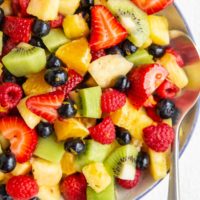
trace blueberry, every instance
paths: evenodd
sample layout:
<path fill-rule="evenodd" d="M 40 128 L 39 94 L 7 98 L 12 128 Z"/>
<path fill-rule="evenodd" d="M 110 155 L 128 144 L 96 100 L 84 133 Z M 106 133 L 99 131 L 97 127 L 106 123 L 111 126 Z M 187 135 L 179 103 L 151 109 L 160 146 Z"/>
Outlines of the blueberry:
<path fill-rule="evenodd" d="M 159 116 L 163 119 L 166 119 L 173 118 L 174 114 L 175 116 L 176 109 L 175 105 L 171 100 L 167 99 L 162 99 L 157 103 L 156 107 L 156 111 Z"/>
<path fill-rule="evenodd" d="M 12 198 L 7 194 L 6 189 L 6 185 L 5 184 L 1 184 L 0 187 L 0 200 L 12 200 Z"/>
<path fill-rule="evenodd" d="M 116 46 L 112 47 L 108 49 L 106 49 L 106 54 L 112 54 L 110 55 L 118 54 L 124 56 L 124 52 L 121 50 L 119 46 Z"/>
<path fill-rule="evenodd" d="M 50 85 L 54 87 L 57 87 L 65 84 L 68 78 L 67 72 L 64 70 L 60 68 L 56 68 L 54 69 L 48 69 L 45 73 L 44 78 L 46 82 Z"/>
<path fill-rule="evenodd" d="M 140 152 L 137 157 L 136 163 L 136 167 L 141 170 L 144 170 L 148 168 L 149 166 L 150 160 L 149 155 L 145 152 Z"/>
<path fill-rule="evenodd" d="M 4 3 L 4 0 L 0 0 L 0 5 Z"/>
<path fill-rule="evenodd" d="M 47 122 L 41 122 L 37 125 L 36 130 L 37 132 L 40 137 L 46 138 L 50 136 L 52 134 L 53 134 L 54 129 L 53 128 L 52 124 L 51 124 Z"/>
<path fill-rule="evenodd" d="M 130 55 L 136 52 L 137 51 L 137 47 L 131 42 L 129 40 L 125 40 L 125 41 L 121 43 L 121 48 L 125 55 Z"/>
<path fill-rule="evenodd" d="M 117 127 L 116 130 L 116 138 L 119 144 L 121 145 L 125 145 L 130 143 L 132 138 L 130 132 L 127 130 L 123 128 Z"/>
<path fill-rule="evenodd" d="M 57 57 L 53 54 L 52 54 L 48 57 L 47 62 L 46 68 L 58 68 L 62 66 L 62 61 Z"/>
<path fill-rule="evenodd" d="M 4 15 L 5 17 L 4 12 L 4 11 L 1 7 L 0 10 L 0 24 L 2 24 L 4 19 Z"/>
<path fill-rule="evenodd" d="M 81 0 L 81 7 L 86 8 L 88 8 L 94 5 L 94 0 Z"/>
<path fill-rule="evenodd" d="M 42 40 L 41 39 L 41 38 L 33 36 L 32 35 L 31 41 L 30 39 L 29 44 L 31 44 L 31 45 L 45 49 L 46 49 L 46 48 Z"/>
<path fill-rule="evenodd" d="M 76 110 L 74 102 L 70 100 L 66 100 L 58 110 L 58 112 L 61 118 L 65 119 L 66 118 L 70 118 L 75 116 L 77 112 L 77 108 Z"/>
<path fill-rule="evenodd" d="M 84 152 L 85 150 L 85 144 L 83 140 L 79 138 L 71 138 L 67 140 L 64 144 L 64 146 L 65 150 L 75 154 L 80 154 Z"/>
<path fill-rule="evenodd" d="M 122 92 L 126 92 L 130 87 L 130 82 L 128 78 L 126 77 L 128 76 L 120 76 L 115 83 L 114 88 Z"/>
<path fill-rule="evenodd" d="M 16 164 L 16 160 L 14 154 L 10 153 L 11 152 L 7 152 L 5 153 L 1 153 L 0 156 L 0 171 L 4 173 L 8 173 L 10 172 L 15 168 Z"/>
<path fill-rule="evenodd" d="M 41 21 L 43 20 L 36 19 L 34 23 L 32 28 L 32 32 L 33 32 L 35 36 L 40 37 L 42 37 L 46 35 L 50 32 L 50 24 L 47 22 Z"/>
<path fill-rule="evenodd" d="M 154 58 L 160 58 L 165 54 L 165 50 L 166 50 L 164 46 L 156 45 L 157 44 L 152 44 L 152 45 L 148 47 L 148 51 L 150 55 L 151 54 Z"/>

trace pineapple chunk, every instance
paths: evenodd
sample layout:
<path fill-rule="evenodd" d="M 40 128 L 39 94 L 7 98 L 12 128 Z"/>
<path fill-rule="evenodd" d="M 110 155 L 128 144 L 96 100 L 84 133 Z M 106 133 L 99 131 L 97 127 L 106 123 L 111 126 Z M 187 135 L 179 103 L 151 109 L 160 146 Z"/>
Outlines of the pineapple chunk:
<path fill-rule="evenodd" d="M 148 18 L 150 29 L 150 37 L 153 42 L 154 43 L 160 45 L 168 45 L 170 40 L 169 34 L 168 23 L 167 18 L 162 16 L 149 15 Z"/>
<path fill-rule="evenodd" d="M 97 84 L 103 88 L 110 87 L 117 78 L 122 75 L 126 75 L 131 69 L 133 65 L 132 63 L 126 60 L 123 56 L 119 55 L 106 55 L 108 56 L 104 56 L 96 60 L 91 63 L 88 70 L 91 75 L 97 83 Z"/>
<path fill-rule="evenodd" d="M 30 3 L 28 4 L 27 13 L 31 15 L 35 16 L 44 21 L 52 20 L 56 20 L 57 19 L 59 6 L 60 0 L 30 0 Z"/>
<path fill-rule="evenodd" d="M 55 131 L 58 141 L 65 140 L 72 137 L 82 137 L 82 138 L 86 137 L 89 133 L 88 129 L 80 122 L 80 120 L 73 118 L 69 118 L 71 119 L 62 120 L 64 121 L 56 120 L 55 124 L 54 122 L 54 127 Z"/>
<path fill-rule="evenodd" d="M 29 97 L 28 95 L 28 97 L 21 99 L 18 105 L 17 104 L 17 108 L 20 114 L 24 120 L 27 125 L 28 126 L 32 129 L 36 127 L 37 123 L 38 125 L 39 123 L 41 119 L 41 118 L 33 113 L 28 109 L 26 105 L 26 101 Z"/>
<path fill-rule="evenodd" d="M 8 15 L 12 15 L 12 9 L 11 4 L 11 0 L 4 0 L 3 5 L 2 3 L 0 7 L 3 9 L 5 15 L 7 16 Z"/>
<path fill-rule="evenodd" d="M 175 85 L 181 89 L 188 85 L 188 78 L 184 70 L 177 64 L 175 56 L 171 55 L 173 54 L 166 53 L 159 61 L 160 64 L 167 70 L 169 74 L 168 77 Z"/>
<path fill-rule="evenodd" d="M 67 176 L 72 174 L 76 172 L 75 163 L 75 156 L 73 154 L 66 152 L 63 157 L 61 161 L 62 170 L 63 174 L 67 175 Z"/>
<path fill-rule="evenodd" d="M 6 175 L 2 172 L 0 172 L 0 182 L 4 180 L 5 176 Z"/>
<path fill-rule="evenodd" d="M 63 22 L 63 26 L 64 32 L 67 38 L 72 39 L 76 39 L 81 37 L 88 36 L 89 32 L 89 28 L 84 18 L 80 15 L 76 14 L 77 15 L 70 15 L 66 16 Z"/>
<path fill-rule="evenodd" d="M 146 42 L 145 42 L 141 48 L 142 49 L 148 48 L 152 43 L 152 39 L 150 38 L 148 38 Z"/>
<path fill-rule="evenodd" d="M 80 0 L 60 0 L 59 9 L 59 13 L 63 15 L 70 15 L 74 14 L 76 10 L 79 6 L 80 4 Z"/>
<path fill-rule="evenodd" d="M 91 163 L 83 168 L 83 173 L 89 185 L 94 191 L 98 193 L 104 190 L 109 186 L 111 182 L 111 178 L 106 169 L 102 163 Z"/>
<path fill-rule="evenodd" d="M 94 4 L 97 5 L 102 5 L 106 7 L 107 5 L 107 1 L 105 0 L 94 0 Z"/>
<path fill-rule="evenodd" d="M 57 185 L 49 187 L 45 186 L 40 186 L 39 189 L 39 193 L 37 195 L 40 200 L 61 200 L 61 196 L 59 188 L 59 185 Z"/>
<path fill-rule="evenodd" d="M 39 186 L 53 186 L 57 185 L 60 181 L 62 177 L 62 171 L 61 164 L 59 163 L 54 164 L 56 163 L 49 162 L 39 158 L 34 158 L 32 162 L 32 170 L 34 177 L 37 182 Z"/>
<path fill-rule="evenodd" d="M 83 76 L 88 70 L 89 64 L 92 58 L 90 51 L 89 45 L 86 38 L 80 38 L 82 39 L 75 40 L 64 45 L 59 48 L 56 52 L 56 56 L 62 60 L 70 69 L 73 69 L 81 75 Z"/>
<path fill-rule="evenodd" d="M 28 174 L 31 170 L 31 163 L 30 162 L 26 162 L 24 163 L 17 163 L 17 164 L 14 170 L 11 172 L 13 176 L 16 176 Z"/>

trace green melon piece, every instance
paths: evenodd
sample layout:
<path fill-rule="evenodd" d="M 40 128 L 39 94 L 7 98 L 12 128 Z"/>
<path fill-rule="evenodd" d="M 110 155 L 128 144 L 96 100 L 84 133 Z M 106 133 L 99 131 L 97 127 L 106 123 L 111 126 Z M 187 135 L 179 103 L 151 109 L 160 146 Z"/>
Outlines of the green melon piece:
<path fill-rule="evenodd" d="M 51 30 L 48 35 L 47 35 L 43 37 L 42 36 L 42 40 L 43 42 L 50 52 L 54 52 L 61 46 L 70 41 L 65 35 L 63 31 L 61 29 L 57 28 L 58 29 L 51 29 Z"/>
<path fill-rule="evenodd" d="M 50 161 L 54 163 L 59 163 L 61 160 L 63 156 L 65 151 L 64 148 L 64 143 L 56 141 L 56 137 L 53 135 L 46 138 L 39 138 L 39 139 L 36 150 L 34 151 L 34 155 L 39 157 L 48 161 Z"/>
<path fill-rule="evenodd" d="M 82 116 L 90 118 L 100 118 L 101 116 L 101 93 L 102 95 L 101 87 L 97 86 L 98 87 L 93 87 L 79 90 L 79 94 L 81 99 L 82 109 Z"/>

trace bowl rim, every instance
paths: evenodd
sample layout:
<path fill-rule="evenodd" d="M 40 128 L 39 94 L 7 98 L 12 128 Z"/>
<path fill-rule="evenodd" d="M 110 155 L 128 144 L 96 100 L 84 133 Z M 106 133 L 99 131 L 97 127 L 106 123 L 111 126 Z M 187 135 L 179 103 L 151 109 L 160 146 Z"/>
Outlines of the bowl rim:
<path fill-rule="evenodd" d="M 194 134 L 194 131 L 196 127 L 199 116 L 200 106 L 200 100 L 198 100 L 198 102 L 194 105 L 196 106 L 196 110 L 193 125 L 192 123 L 192 127 L 190 133 L 186 139 L 186 143 L 185 141 L 184 145 L 181 150 L 179 156 L 180 159 L 186 149 L 191 139 Z M 181 17 L 185 26 L 186 29 L 188 33 L 187 33 L 194 42 L 195 42 L 195 40 L 192 33 L 186 20 L 176 3 L 174 1 L 173 6 L 174 6 Z M 136 200 L 138 200 L 144 197 L 145 196 L 151 191 L 166 178 L 166 177 L 156 182 L 149 188 L 147 190 L 137 197 L 136 196 Z"/>

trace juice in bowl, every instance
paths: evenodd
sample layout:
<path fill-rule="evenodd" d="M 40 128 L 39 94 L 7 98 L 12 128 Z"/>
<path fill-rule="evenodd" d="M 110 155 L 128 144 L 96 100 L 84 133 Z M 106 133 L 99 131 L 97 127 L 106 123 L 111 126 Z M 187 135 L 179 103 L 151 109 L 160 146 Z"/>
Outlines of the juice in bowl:
<path fill-rule="evenodd" d="M 1 46 L 0 125 L 0 198 L 19 200 L 119 200 L 125 198 L 132 199 L 139 195 L 156 181 L 163 179 L 169 170 L 171 147 L 174 140 L 174 127 L 179 111 L 172 99 L 182 91 L 188 84 L 188 78 L 184 70 L 185 65 L 184 60 L 176 49 L 170 46 L 170 24 L 164 10 L 174 2 L 163 0 L 151 0 L 142 2 L 138 0 L 16 0 L 0 0 Z"/>

